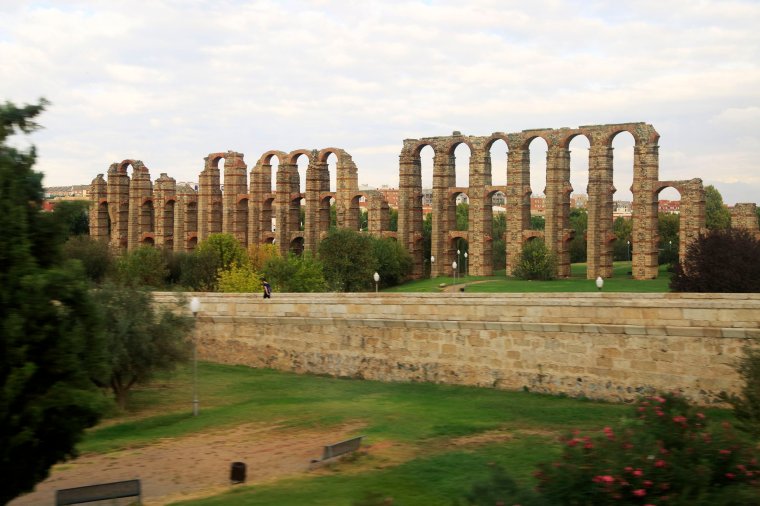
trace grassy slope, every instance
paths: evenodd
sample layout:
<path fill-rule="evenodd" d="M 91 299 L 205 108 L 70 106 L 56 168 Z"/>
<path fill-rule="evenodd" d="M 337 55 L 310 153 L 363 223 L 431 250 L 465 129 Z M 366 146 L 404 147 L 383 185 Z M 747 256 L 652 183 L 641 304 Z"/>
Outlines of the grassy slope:
<path fill-rule="evenodd" d="M 196 501 L 190 504 L 349 505 L 369 491 L 379 491 L 396 497 L 395 504 L 414 505 L 447 504 L 470 489 L 472 484 L 487 475 L 490 462 L 500 462 L 519 480 L 528 481 L 537 462 L 549 460 L 558 453 L 557 434 L 573 428 L 593 430 L 615 422 L 630 413 L 627 406 L 518 392 L 425 383 L 386 383 L 295 374 L 201 362 L 199 369 L 201 416 L 191 417 L 191 386 L 189 368 L 170 378 L 162 378 L 151 386 L 134 392 L 131 412 L 113 418 L 89 433 L 79 449 L 84 452 L 102 452 L 149 444 L 159 439 L 251 422 L 276 422 L 283 428 L 310 427 L 323 429 L 354 421 L 366 424 L 358 432 L 367 435 L 367 444 L 390 441 L 404 446 L 413 457 L 403 464 L 390 466 L 371 455 L 337 466 L 333 473 L 280 481 L 272 484 L 236 488 L 230 493 Z M 503 442 L 471 446 L 453 445 L 451 439 L 497 429 L 514 434 L 514 438 Z M 248 469 L 249 476 L 255 477 L 255 469 Z"/>
<path fill-rule="evenodd" d="M 594 280 L 586 280 L 586 264 L 572 264 L 571 269 L 571 278 L 549 281 L 529 281 L 505 277 L 504 271 L 498 271 L 494 276 L 484 277 L 467 276 L 457 279 L 457 283 L 471 283 L 477 280 L 481 283 L 468 284 L 466 290 L 472 292 L 486 292 L 490 293 L 511 292 L 591 292 L 597 290 Z M 631 262 L 627 261 L 613 263 L 613 277 L 605 280 L 604 291 L 617 292 L 667 292 L 671 274 L 666 271 L 667 266 L 661 266 L 658 278 L 653 280 L 633 280 L 630 275 L 631 267 Z M 440 283 L 453 284 L 453 277 L 438 277 L 431 279 L 424 279 L 411 282 L 385 290 L 392 292 L 435 292 L 439 290 Z"/>

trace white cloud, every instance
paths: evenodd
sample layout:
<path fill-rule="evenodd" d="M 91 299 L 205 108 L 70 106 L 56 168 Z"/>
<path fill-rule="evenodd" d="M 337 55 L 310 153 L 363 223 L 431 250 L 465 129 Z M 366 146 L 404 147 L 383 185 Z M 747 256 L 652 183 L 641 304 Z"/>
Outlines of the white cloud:
<path fill-rule="evenodd" d="M 361 183 L 397 185 L 398 155 L 403 138 L 445 135 L 456 129 L 472 136 L 534 128 L 635 121 L 651 122 L 660 133 L 661 177 L 669 179 L 708 177 L 720 163 L 721 177 L 743 181 L 760 196 L 760 183 L 751 178 L 760 152 L 754 133 L 760 125 L 760 4 L 752 1 L 648 1 L 625 3 L 537 0 L 528 5 L 492 0 L 468 2 L 378 1 L 350 3 L 339 1 L 156 1 L 102 2 L 79 0 L 71 2 L 24 2 L 9 4 L 0 20 L 0 98 L 24 103 L 45 95 L 54 103 L 41 120 L 47 129 L 33 136 L 41 151 L 40 166 L 48 184 L 86 183 L 118 158 L 139 157 L 151 168 L 153 177 L 165 171 L 179 180 L 195 179 L 207 152 L 233 149 L 244 152 L 250 167 L 265 150 L 337 145 L 354 154 Z M 583 186 L 584 161 L 573 172 L 573 185 Z M 534 154 L 534 177 L 540 178 L 542 154 Z M 631 185 L 615 180 L 619 191 Z"/>

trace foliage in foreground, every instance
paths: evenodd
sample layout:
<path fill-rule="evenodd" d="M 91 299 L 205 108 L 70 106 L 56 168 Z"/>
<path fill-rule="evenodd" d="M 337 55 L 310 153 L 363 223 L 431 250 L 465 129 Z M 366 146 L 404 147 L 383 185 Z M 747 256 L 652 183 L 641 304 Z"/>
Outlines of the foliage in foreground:
<path fill-rule="evenodd" d="M 674 291 L 687 292 L 739 292 L 745 293 L 760 292 L 760 241 L 746 230 L 730 229 L 714 229 L 701 236 L 688 247 L 684 263 L 675 263 L 674 273 L 669 287 Z"/>
<path fill-rule="evenodd" d="M 79 264 L 61 261 L 61 245 L 67 234 L 60 221 L 48 213 L 41 212 L 42 196 L 42 174 L 34 171 L 35 150 L 21 151 L 6 144 L 6 139 L 17 131 L 30 132 L 36 128 L 34 118 L 44 109 L 45 101 L 20 108 L 10 103 L 0 106 L 0 255 L 0 504 L 4 504 L 44 479 L 52 465 L 75 454 L 75 446 L 85 430 L 97 422 L 104 407 L 103 397 L 91 381 L 105 374 L 106 352 L 100 331 L 102 323 Z"/>
<path fill-rule="evenodd" d="M 129 286 L 108 284 L 97 293 L 105 312 L 107 341 L 110 352 L 110 376 L 107 382 L 99 382 L 100 385 L 111 389 L 120 408 L 125 408 L 130 389 L 135 385 L 145 383 L 151 379 L 156 372 L 173 370 L 175 366 L 189 359 L 191 347 L 187 337 L 194 325 L 194 321 L 191 317 L 182 315 L 180 303 L 174 312 L 167 309 L 158 309 L 153 305 L 150 292 Z"/>
<path fill-rule="evenodd" d="M 760 439 L 760 349 L 747 346 L 737 369 L 744 383 L 740 395 L 723 395 L 723 400 L 729 403 L 733 408 L 735 417 L 738 421 L 738 428 L 749 434 L 756 439 Z"/>
<path fill-rule="evenodd" d="M 727 423 L 716 429 L 709 429 L 705 415 L 677 395 L 668 394 L 640 399 L 635 408 L 635 418 L 617 428 L 605 427 L 600 435 L 586 436 L 576 432 L 563 437 L 563 454 L 558 461 L 541 464 L 536 474 L 538 485 L 532 498 L 521 492 L 520 503 L 526 505 L 611 505 L 615 504 L 700 505 L 735 505 L 756 504 L 760 493 L 760 470 L 756 448 L 738 437 Z M 517 494 L 504 473 L 496 473 L 490 484 L 476 486 L 468 497 L 469 505 L 492 505 L 495 497 L 494 491 L 501 491 L 498 498 L 506 504 L 513 504 Z"/>

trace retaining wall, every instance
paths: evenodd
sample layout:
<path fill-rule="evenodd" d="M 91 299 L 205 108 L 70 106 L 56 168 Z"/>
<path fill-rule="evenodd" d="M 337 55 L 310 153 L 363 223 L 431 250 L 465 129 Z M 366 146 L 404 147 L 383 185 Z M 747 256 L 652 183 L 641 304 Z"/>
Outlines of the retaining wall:
<path fill-rule="evenodd" d="M 199 296 L 202 302 L 197 331 L 200 358 L 217 362 L 386 381 L 426 381 L 534 391 L 619 401 L 634 399 L 639 393 L 678 390 L 699 403 L 716 403 L 719 392 L 737 392 L 741 385 L 734 368 L 744 346 L 760 338 L 760 294 L 619 294 L 611 293 L 493 294 L 451 293 L 421 294 L 274 294 L 271 300 L 263 300 L 259 294 L 186 293 L 184 297 Z M 178 295 L 169 293 L 156 293 L 157 302 L 167 302 Z"/>

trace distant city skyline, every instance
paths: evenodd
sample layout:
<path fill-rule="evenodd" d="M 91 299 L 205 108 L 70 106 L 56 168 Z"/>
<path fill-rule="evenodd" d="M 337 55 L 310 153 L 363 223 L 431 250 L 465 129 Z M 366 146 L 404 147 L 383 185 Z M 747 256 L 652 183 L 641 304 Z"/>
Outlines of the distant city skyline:
<path fill-rule="evenodd" d="M 241 151 L 250 170 L 264 151 L 341 147 L 351 154 L 359 170 L 359 183 L 398 186 L 398 159 L 403 139 L 445 135 L 457 130 L 469 135 L 596 124 L 645 121 L 660 133 L 660 180 L 700 179 L 717 187 L 728 204 L 760 201 L 760 141 L 757 135 L 760 119 L 760 2 L 745 0 L 597 2 L 539 0 L 526 4 L 491 0 L 455 1 L 246 1 L 177 3 L 169 0 L 121 2 L 6 1 L 0 21 L 0 99 L 22 104 L 46 97 L 52 104 L 39 120 L 45 129 L 14 142 L 36 144 L 45 186 L 88 183 L 112 163 L 131 158 L 143 160 L 155 180 L 162 171 L 178 181 L 196 180 L 208 152 Z M 615 138 L 615 199 L 630 199 L 633 150 L 630 134 Z M 588 140 L 578 137 L 571 143 L 571 182 L 576 192 L 586 192 Z M 533 194 L 544 192 L 546 144 L 538 140 L 531 145 Z M 506 183 L 506 148 L 492 150 L 494 185 Z M 458 185 L 466 180 L 466 147 L 456 150 Z M 430 152 L 423 150 L 423 185 L 432 175 Z"/>

